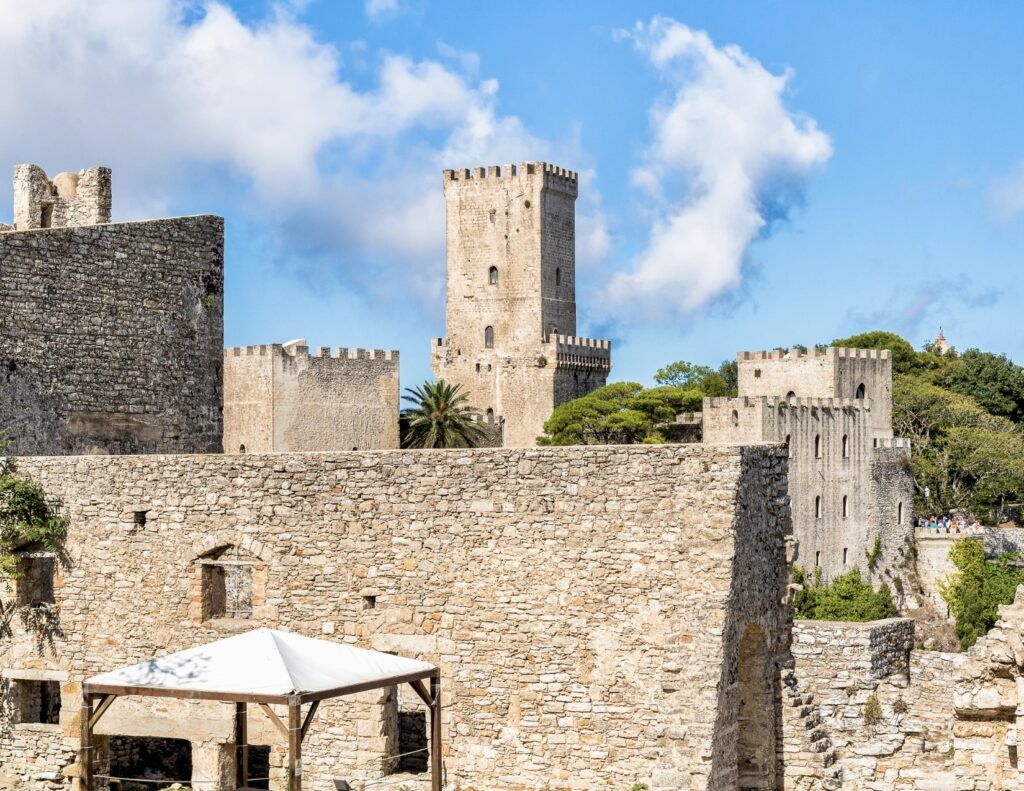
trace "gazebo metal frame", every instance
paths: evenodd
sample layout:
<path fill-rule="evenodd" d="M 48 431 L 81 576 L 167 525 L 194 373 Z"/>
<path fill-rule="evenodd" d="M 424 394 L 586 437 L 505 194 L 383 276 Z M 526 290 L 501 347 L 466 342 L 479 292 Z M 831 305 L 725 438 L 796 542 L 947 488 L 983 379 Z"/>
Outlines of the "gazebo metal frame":
<path fill-rule="evenodd" d="M 429 760 L 431 775 L 431 791 L 442 791 L 443 780 L 441 747 L 442 735 L 439 669 L 428 670 L 313 692 L 297 692 L 286 695 L 246 694 L 139 686 L 84 683 L 82 689 L 80 760 L 82 791 L 94 791 L 94 731 L 98 722 L 116 699 L 123 696 L 138 696 L 217 701 L 235 704 L 235 735 L 237 747 L 238 785 L 245 788 L 248 783 L 248 766 L 247 721 L 249 704 L 258 704 L 268 717 L 287 740 L 287 778 L 289 791 L 302 791 L 302 744 L 321 701 L 401 684 L 408 683 L 429 709 Z M 271 704 L 287 705 L 287 724 L 270 708 Z M 307 703 L 309 707 L 303 717 L 302 708 Z"/>

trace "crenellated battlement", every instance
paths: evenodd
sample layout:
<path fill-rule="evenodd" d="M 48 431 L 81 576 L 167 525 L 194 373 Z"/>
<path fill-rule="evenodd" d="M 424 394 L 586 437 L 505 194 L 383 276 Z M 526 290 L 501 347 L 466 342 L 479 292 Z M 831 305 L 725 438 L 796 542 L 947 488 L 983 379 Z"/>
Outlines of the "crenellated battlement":
<path fill-rule="evenodd" d="M 542 348 L 553 348 L 558 367 L 563 368 L 596 368 L 606 371 L 610 370 L 611 364 L 611 342 L 607 340 L 587 338 L 575 336 L 552 335 L 542 344 Z"/>
<path fill-rule="evenodd" d="M 873 447 L 879 449 L 911 449 L 911 440 L 908 438 L 875 438 L 873 441 Z"/>
<path fill-rule="evenodd" d="M 743 396 L 739 397 L 726 397 L 704 398 L 704 410 L 722 409 L 755 408 L 753 407 L 804 409 L 810 408 L 828 410 L 835 409 L 871 411 L 871 399 L 836 398 L 809 398 L 793 397 L 789 398 L 772 396 Z"/>
<path fill-rule="evenodd" d="M 805 352 L 798 350 L 785 351 L 779 348 L 768 351 L 747 351 L 739 352 L 736 358 L 740 361 L 789 361 L 805 359 L 826 358 L 851 358 L 884 360 L 891 358 L 891 351 L 886 349 L 881 350 L 839 347 L 829 347 L 822 349 L 812 347 Z"/>
<path fill-rule="evenodd" d="M 301 356 L 307 356 L 311 358 L 353 360 L 373 360 L 395 362 L 399 362 L 399 350 L 370 349 L 339 347 L 319 347 L 312 351 L 304 344 L 291 345 L 287 344 L 263 344 L 256 345 L 226 348 L 224 352 L 225 357 L 256 356 L 271 356 L 275 355 L 292 357 Z"/>
<path fill-rule="evenodd" d="M 578 174 L 574 171 L 543 162 L 524 162 L 519 164 L 494 165 L 483 167 L 449 169 L 443 170 L 443 179 L 447 186 L 447 182 L 496 182 L 531 178 L 537 176 L 544 177 L 544 187 L 550 187 L 577 194 L 578 188 Z"/>

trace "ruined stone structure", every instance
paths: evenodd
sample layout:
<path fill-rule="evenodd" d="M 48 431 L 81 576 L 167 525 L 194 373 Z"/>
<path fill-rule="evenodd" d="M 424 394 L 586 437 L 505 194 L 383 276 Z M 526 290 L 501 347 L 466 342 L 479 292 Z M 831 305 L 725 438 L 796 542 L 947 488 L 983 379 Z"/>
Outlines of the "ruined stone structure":
<path fill-rule="evenodd" d="M 575 266 L 575 202 L 578 190 L 577 173 L 543 163 L 531 163 L 444 171 L 447 249 L 446 337 L 433 340 L 432 365 L 436 377 L 462 386 L 485 421 L 502 423 L 505 446 L 533 446 L 555 406 L 604 386 L 611 367 L 610 341 L 576 337 Z"/>
<path fill-rule="evenodd" d="M 14 229 L 19 231 L 33 229 L 83 226 L 109 223 L 111 216 L 111 169 L 103 167 L 93 167 L 76 174 L 68 172 L 60 173 L 51 181 L 40 167 L 30 164 L 20 164 L 14 168 Z"/>
<path fill-rule="evenodd" d="M 221 449 L 223 253 L 223 220 L 209 216 L 108 224 L 110 216 L 110 171 L 101 167 L 83 171 L 79 178 L 64 173 L 51 184 L 39 168 L 22 164 L 15 169 L 15 230 L 0 233 L 0 421 L 18 455 L 98 453 L 209 452 Z"/>
<path fill-rule="evenodd" d="M 1024 554 L 1024 528 L 984 526 L 978 532 L 964 533 L 938 531 L 926 528 L 917 528 L 915 537 L 917 550 L 916 568 L 924 592 L 940 614 L 946 615 L 949 609 L 941 595 L 941 584 L 957 571 L 948 554 L 957 540 L 972 539 L 981 541 L 985 549 L 986 557 L 993 560 L 1008 552 Z"/>
<path fill-rule="evenodd" d="M 55 722 L 17 722 L 0 739 L 0 771 L 31 789 L 64 788 L 74 769 L 80 681 L 89 675 L 262 624 L 429 660 L 441 668 L 447 783 L 460 791 L 616 788 L 646 782 L 653 790 L 776 788 L 781 771 L 776 752 L 780 723 L 777 661 L 787 650 L 785 453 L 778 446 L 717 448 L 693 445 L 339 453 L 26 458 L 20 468 L 41 483 L 70 518 L 69 567 L 49 566 L 54 602 L 45 608 L 54 648 L 38 651 L 38 631 L 15 618 L 13 637 L 0 643 L 4 676 L 20 688 L 42 678 L 56 683 L 61 705 Z M 321 707 L 303 749 L 304 788 L 332 791 L 342 779 L 358 790 L 391 770 L 398 744 L 416 744 L 417 702 L 388 691 L 332 701 Z M 115 702 L 100 723 L 102 734 L 191 741 L 192 775 L 208 791 L 234 786 L 231 706 L 125 698 Z M 255 706 L 250 713 L 250 742 L 271 745 L 271 788 L 282 788 L 280 737 Z M 226 574 L 245 577 L 223 586 Z"/>
<path fill-rule="evenodd" d="M 1018 759 L 1018 743 L 1024 729 L 1024 585 L 1012 605 L 1000 607 L 1000 619 L 993 630 L 965 655 L 914 649 L 914 622 L 903 618 L 863 624 L 797 621 L 793 631 L 793 667 L 784 674 L 787 702 L 783 708 L 786 790 L 839 789 L 846 791 L 995 791 L 1024 788 L 1024 765 Z"/>
<path fill-rule="evenodd" d="M 261 452 L 294 452 L 398 448 L 399 442 L 399 355 L 397 351 L 371 350 L 321 347 L 312 355 L 304 339 L 289 343 L 231 348 L 224 352 L 224 451 L 230 453 Z"/>
<path fill-rule="evenodd" d="M 798 563 L 808 569 L 821 568 L 826 579 L 858 566 L 877 580 L 894 581 L 908 560 L 908 550 L 913 537 L 913 482 L 909 463 L 910 441 L 892 437 L 892 365 L 889 351 L 829 348 L 804 352 L 745 352 L 738 355 L 739 398 L 705 398 L 703 412 L 703 440 L 711 444 L 781 442 L 789 445 L 789 485 L 795 535 L 800 543 Z"/>

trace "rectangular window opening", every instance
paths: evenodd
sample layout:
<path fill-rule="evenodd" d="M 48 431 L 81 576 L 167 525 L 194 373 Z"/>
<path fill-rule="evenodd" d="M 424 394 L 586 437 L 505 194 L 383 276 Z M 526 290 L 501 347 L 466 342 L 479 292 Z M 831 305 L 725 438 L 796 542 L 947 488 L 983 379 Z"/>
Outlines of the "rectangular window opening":
<path fill-rule="evenodd" d="M 16 723 L 28 723 L 58 725 L 61 703 L 59 682 L 55 681 L 19 679 L 12 679 L 11 684 L 13 711 L 13 718 Z"/>
<path fill-rule="evenodd" d="M 843 552 L 843 559 L 842 561 L 844 566 L 847 565 L 848 555 L 848 549 L 844 547 Z"/>
<path fill-rule="evenodd" d="M 250 619 L 252 615 L 252 565 L 244 562 L 206 562 L 202 566 L 202 611 L 204 620 L 219 619 Z"/>
<path fill-rule="evenodd" d="M 56 569 L 56 558 L 52 553 L 42 552 L 22 553 L 20 561 L 20 576 L 16 582 L 18 602 L 21 606 L 36 607 L 43 605 L 55 603 L 54 580 Z"/>
<path fill-rule="evenodd" d="M 398 772 L 423 773 L 427 771 L 428 763 L 427 717 L 425 709 L 400 709 L 398 713 L 398 753 L 400 757 L 398 763 Z"/>

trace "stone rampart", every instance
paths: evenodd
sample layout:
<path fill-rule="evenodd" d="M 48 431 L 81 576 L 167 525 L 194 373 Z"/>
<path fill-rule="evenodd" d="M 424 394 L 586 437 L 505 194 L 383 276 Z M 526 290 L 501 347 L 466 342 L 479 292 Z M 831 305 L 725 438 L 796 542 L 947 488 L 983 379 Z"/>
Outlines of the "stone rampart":
<path fill-rule="evenodd" d="M 7 428 L 17 455 L 98 453 L 208 452 L 221 450 L 223 286 L 223 220 L 212 215 L 161 220 L 21 231 L 0 235 L 0 314 L 3 324 L 0 345 L 0 427 Z"/>
<path fill-rule="evenodd" d="M 232 348 L 224 351 L 224 447 L 226 452 L 303 452 L 397 448 L 399 444 L 399 352 L 392 350 L 321 347 L 312 352 L 303 339 L 292 343 Z"/>
<path fill-rule="evenodd" d="M 787 651 L 785 538 L 789 530 L 784 457 L 778 447 L 713 447 L 698 445 L 247 455 L 28 458 L 18 460 L 70 517 L 69 566 L 57 571 L 54 647 L 38 653 L 34 634 L 16 619 L 12 638 L 1 644 L 0 665 L 21 673 L 41 670 L 66 672 L 59 732 L 74 747 L 79 682 L 91 674 L 263 624 L 433 661 L 441 667 L 447 779 L 459 791 L 626 788 L 641 780 L 655 791 L 683 788 L 736 789 L 739 776 L 773 784 L 778 692 L 775 660 Z M 385 753 L 405 740 L 395 718 L 413 702 L 368 693 L 322 706 L 303 750 L 306 788 L 331 791 L 341 779 L 358 786 L 383 776 Z M 204 769 L 231 756 L 231 707 L 214 704 L 146 704 L 128 699 L 116 702 L 105 717 L 104 733 L 190 739 Z M 225 557 L 249 566 L 251 577 L 250 619 L 220 618 L 205 594 L 203 569 Z M 30 775 L 29 789 L 50 787 L 41 777 L 75 772 L 17 749 L 21 725 L 0 747 L 7 772 Z M 253 742 L 274 745 L 272 789 L 281 787 L 279 739 L 259 712 L 249 717 Z"/>

